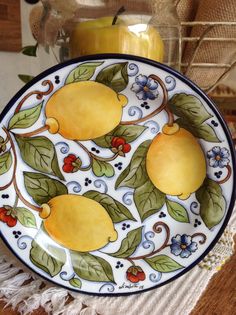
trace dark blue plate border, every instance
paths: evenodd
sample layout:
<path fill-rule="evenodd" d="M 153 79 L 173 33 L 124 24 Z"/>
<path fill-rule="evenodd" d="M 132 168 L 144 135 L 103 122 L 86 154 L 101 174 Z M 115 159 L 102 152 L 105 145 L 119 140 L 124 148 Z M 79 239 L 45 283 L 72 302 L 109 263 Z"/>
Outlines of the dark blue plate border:
<path fill-rule="evenodd" d="M 81 290 L 79 291 L 72 288 L 69 288 L 63 285 L 59 284 L 43 275 L 42 275 L 31 267 L 16 253 L 12 249 L 4 236 L 0 230 L 0 236 L 5 244 L 14 255 L 25 265 L 32 271 L 47 281 L 49 281 L 56 285 L 75 292 L 80 293 L 97 296 L 124 296 L 138 294 L 155 289 L 173 281 L 188 272 L 202 260 L 213 248 L 219 239 L 227 225 L 233 211 L 236 197 L 236 158 L 234 145 L 227 125 L 215 104 L 209 98 L 197 85 L 177 71 L 167 66 L 155 61 L 145 58 L 131 55 L 121 54 L 100 54 L 98 55 L 92 55 L 69 60 L 69 61 L 56 65 L 46 70 L 34 78 L 21 89 L 15 95 L 8 103 L 0 115 L 0 123 L 11 108 L 15 103 L 29 88 L 42 79 L 56 71 L 69 65 L 92 60 L 111 59 L 124 59 L 130 61 L 138 61 L 166 71 L 186 84 L 203 98 L 208 105 L 214 112 L 218 119 L 225 133 L 227 140 L 229 143 L 232 159 L 233 171 L 233 190 L 228 210 L 221 228 L 212 242 L 202 255 L 189 266 L 170 279 L 150 288 L 128 293 L 92 293 Z"/>

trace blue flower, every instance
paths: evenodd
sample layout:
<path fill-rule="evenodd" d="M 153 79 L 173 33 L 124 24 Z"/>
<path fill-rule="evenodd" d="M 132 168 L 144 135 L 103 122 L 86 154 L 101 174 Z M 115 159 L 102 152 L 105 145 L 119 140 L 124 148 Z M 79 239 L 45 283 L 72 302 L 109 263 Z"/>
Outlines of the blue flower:
<path fill-rule="evenodd" d="M 219 146 L 216 146 L 211 149 L 211 150 L 207 152 L 207 157 L 209 160 L 209 165 L 214 168 L 218 167 L 223 168 L 229 164 L 229 153 L 228 149 L 224 148 L 220 148 Z"/>
<path fill-rule="evenodd" d="M 177 235 L 171 239 L 172 244 L 170 245 L 171 251 L 171 253 L 182 258 L 188 258 L 191 254 L 197 250 L 197 243 L 192 241 L 192 237 L 186 234 L 180 235 L 179 234 Z"/>
<path fill-rule="evenodd" d="M 146 100 L 148 99 L 153 100 L 158 97 L 159 92 L 157 91 L 158 85 L 158 84 L 155 80 L 144 75 L 140 75 L 135 78 L 135 82 L 132 86 L 131 90 L 135 92 L 138 99 L 141 100 Z"/>

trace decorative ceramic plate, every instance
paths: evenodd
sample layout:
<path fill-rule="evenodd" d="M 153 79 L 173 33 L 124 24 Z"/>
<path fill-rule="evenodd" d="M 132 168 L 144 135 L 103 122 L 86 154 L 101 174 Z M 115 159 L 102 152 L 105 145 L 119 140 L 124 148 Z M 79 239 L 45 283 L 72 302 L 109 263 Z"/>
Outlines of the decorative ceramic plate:
<path fill-rule="evenodd" d="M 1 115 L 0 132 L 0 178 L 1 188 L 0 221 L 1 237 L 19 259 L 41 276 L 59 285 L 85 293 L 114 295 L 136 293 L 160 286 L 184 274 L 200 261 L 214 245 L 224 230 L 232 211 L 235 195 L 235 161 L 234 150 L 227 127 L 215 107 L 205 94 L 180 74 L 160 64 L 143 59 L 125 55 L 101 55 L 77 59 L 54 67 L 39 75 L 23 88 L 8 104 Z"/>

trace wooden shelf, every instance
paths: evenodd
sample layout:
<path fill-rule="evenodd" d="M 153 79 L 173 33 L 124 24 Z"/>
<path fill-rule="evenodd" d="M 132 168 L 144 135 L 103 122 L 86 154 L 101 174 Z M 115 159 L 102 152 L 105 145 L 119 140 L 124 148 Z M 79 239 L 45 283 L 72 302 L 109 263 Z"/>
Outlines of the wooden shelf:
<path fill-rule="evenodd" d="M 19 52 L 21 49 L 21 28 L 20 5 L 20 0 L 0 0 L 0 51 Z"/>

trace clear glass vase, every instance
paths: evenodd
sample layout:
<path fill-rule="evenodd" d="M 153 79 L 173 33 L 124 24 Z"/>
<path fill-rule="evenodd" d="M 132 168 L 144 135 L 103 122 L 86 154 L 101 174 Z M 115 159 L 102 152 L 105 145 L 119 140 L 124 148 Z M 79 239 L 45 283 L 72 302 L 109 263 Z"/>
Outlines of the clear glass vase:
<path fill-rule="evenodd" d="M 66 1 L 60 0 L 42 0 L 43 8 L 40 23 L 40 29 L 37 40 L 43 46 L 52 50 L 57 62 L 61 62 L 75 57 L 95 54 L 110 53 L 118 53 L 129 54 L 143 57 L 164 63 L 177 69 L 180 67 L 180 51 L 179 47 L 180 41 L 180 25 L 175 7 L 172 0 L 151 0 L 147 1 L 141 0 L 73 0 Z"/>

